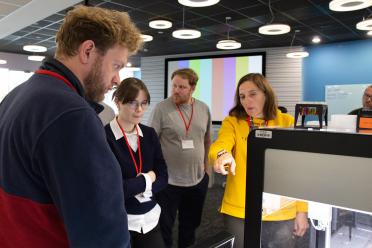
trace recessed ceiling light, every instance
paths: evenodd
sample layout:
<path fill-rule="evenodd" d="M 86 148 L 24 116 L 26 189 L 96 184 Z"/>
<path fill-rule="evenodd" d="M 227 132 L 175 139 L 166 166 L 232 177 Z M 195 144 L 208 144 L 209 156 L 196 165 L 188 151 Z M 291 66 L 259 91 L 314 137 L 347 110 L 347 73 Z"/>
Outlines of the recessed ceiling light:
<path fill-rule="evenodd" d="M 361 21 L 356 24 L 356 28 L 360 30 L 372 30 L 372 18 L 368 19 Z"/>
<path fill-rule="evenodd" d="M 259 33 L 266 35 L 278 35 L 287 33 L 291 30 L 289 25 L 283 24 L 270 24 L 262 26 L 259 29 Z"/>
<path fill-rule="evenodd" d="M 179 29 L 177 30 L 172 32 L 172 36 L 175 38 L 182 39 L 192 39 L 199 38 L 201 36 L 201 32 L 197 30 L 193 29 Z"/>
<path fill-rule="evenodd" d="M 241 43 L 234 40 L 228 39 L 230 40 L 222 40 L 218 41 L 218 43 L 216 45 L 217 48 L 220 49 L 226 50 L 237 49 L 241 47 Z"/>
<path fill-rule="evenodd" d="M 149 35 L 141 34 L 141 38 L 142 38 L 144 42 L 148 42 L 153 40 L 153 36 Z"/>
<path fill-rule="evenodd" d="M 221 0 L 178 0 L 179 3 L 186 6 L 193 7 L 204 7 L 213 5 L 218 3 Z"/>
<path fill-rule="evenodd" d="M 287 52 L 286 57 L 291 58 L 301 58 L 308 57 L 309 55 L 309 53 L 305 51 L 301 51 L 303 52 L 294 52 L 288 53 Z"/>
<path fill-rule="evenodd" d="M 368 36 L 372 36 L 372 31 L 368 31 L 367 34 Z"/>
<path fill-rule="evenodd" d="M 23 50 L 31 52 L 46 52 L 47 50 L 47 48 L 43 46 L 35 45 L 25 45 L 24 47 L 23 45 Z"/>
<path fill-rule="evenodd" d="M 149 26 L 152 28 L 157 29 L 167 29 L 172 27 L 172 22 L 169 21 L 164 19 L 156 19 L 158 20 L 153 20 L 149 22 Z"/>
<path fill-rule="evenodd" d="M 313 43 L 320 43 L 321 41 L 320 37 L 316 36 L 314 36 L 312 40 Z"/>
<path fill-rule="evenodd" d="M 0 64 L 7 64 L 7 61 L 5 60 L 0 59 Z"/>
<path fill-rule="evenodd" d="M 372 7 L 372 0 L 332 0 L 329 4 L 329 8 L 334 11 L 350 11 L 357 10 L 370 7 L 371 5 Z"/>
<path fill-rule="evenodd" d="M 28 56 L 28 60 L 33 61 L 42 61 L 45 57 L 46 56 L 32 55 L 30 56 Z"/>

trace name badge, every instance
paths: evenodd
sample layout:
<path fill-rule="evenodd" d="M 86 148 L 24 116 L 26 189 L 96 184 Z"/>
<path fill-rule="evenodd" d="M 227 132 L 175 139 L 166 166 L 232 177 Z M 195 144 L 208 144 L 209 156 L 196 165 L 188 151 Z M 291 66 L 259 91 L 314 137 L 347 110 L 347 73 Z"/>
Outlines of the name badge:
<path fill-rule="evenodd" d="M 135 194 L 135 198 L 141 203 L 151 201 L 151 199 L 152 198 L 146 197 L 141 193 L 136 195 Z"/>
<path fill-rule="evenodd" d="M 193 140 L 182 140 L 182 149 L 194 149 L 194 145 Z"/>

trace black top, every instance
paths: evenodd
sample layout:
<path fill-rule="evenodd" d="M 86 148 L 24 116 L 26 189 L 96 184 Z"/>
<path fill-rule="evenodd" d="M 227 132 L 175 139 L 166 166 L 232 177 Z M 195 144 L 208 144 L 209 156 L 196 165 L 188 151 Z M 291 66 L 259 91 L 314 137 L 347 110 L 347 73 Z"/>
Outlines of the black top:
<path fill-rule="evenodd" d="M 358 108 L 356 109 L 355 109 L 349 112 L 348 115 L 358 115 L 359 114 L 362 109 L 363 111 L 363 108 Z"/>
<path fill-rule="evenodd" d="M 138 176 L 132 159 L 124 138 L 116 139 L 109 123 L 105 127 L 108 142 L 120 165 L 123 179 L 123 186 L 125 198 L 125 204 L 128 214 L 143 214 L 151 210 L 156 204 L 154 197 L 153 196 L 151 201 L 140 203 L 134 196 L 145 191 L 145 180 L 144 176 Z M 153 195 L 166 187 L 168 182 L 168 176 L 166 164 L 163 155 L 158 137 L 154 129 L 145 125 L 139 124 L 139 126 L 143 133 L 143 137 L 140 136 L 140 142 L 142 157 L 142 161 L 143 165 L 142 172 L 146 173 L 152 170 L 156 175 L 156 180 L 152 185 L 152 189 Z M 140 165 L 138 148 L 136 152 L 132 151 L 138 166 Z"/>

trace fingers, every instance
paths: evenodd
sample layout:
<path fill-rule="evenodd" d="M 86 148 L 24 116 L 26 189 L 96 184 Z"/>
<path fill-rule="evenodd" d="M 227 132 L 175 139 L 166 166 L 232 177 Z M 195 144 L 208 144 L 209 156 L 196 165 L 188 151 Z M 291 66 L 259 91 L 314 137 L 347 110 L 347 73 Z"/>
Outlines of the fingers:
<path fill-rule="evenodd" d="M 299 228 L 296 230 L 295 228 L 294 233 L 294 235 L 301 237 L 305 234 L 306 230 L 306 228 Z"/>
<path fill-rule="evenodd" d="M 148 174 L 148 176 L 149 174 L 152 180 L 153 183 L 156 179 L 156 175 L 153 171 L 149 171 Z"/>
<path fill-rule="evenodd" d="M 236 165 L 235 160 L 233 159 L 230 166 L 230 172 L 233 174 L 231 175 L 235 175 L 235 171 Z"/>
<path fill-rule="evenodd" d="M 227 153 L 223 155 L 216 160 L 214 166 L 214 171 L 223 175 L 229 174 L 228 173 L 229 170 L 234 176 L 235 174 L 235 168 L 236 166 L 235 161 L 231 154 Z"/>
<path fill-rule="evenodd" d="M 214 166 L 214 171 L 217 173 L 221 173 L 219 174 L 226 175 L 227 173 L 227 171 L 225 169 L 223 164 L 222 163 L 221 159 L 217 159 Z"/>
<path fill-rule="evenodd" d="M 297 236 L 301 237 L 305 234 L 307 229 L 308 229 L 309 225 L 307 219 L 307 215 L 304 213 L 297 213 L 296 219 L 295 220 L 294 231 L 293 233 Z"/>

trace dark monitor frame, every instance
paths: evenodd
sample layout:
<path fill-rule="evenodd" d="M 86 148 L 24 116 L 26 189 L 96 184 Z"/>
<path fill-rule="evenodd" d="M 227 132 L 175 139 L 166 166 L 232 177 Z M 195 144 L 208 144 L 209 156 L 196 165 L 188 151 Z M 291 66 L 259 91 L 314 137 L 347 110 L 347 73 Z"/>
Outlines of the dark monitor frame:
<path fill-rule="evenodd" d="M 263 128 L 265 129 L 255 130 L 250 133 L 248 138 L 247 157 L 246 196 L 245 221 L 244 240 L 244 248 L 260 248 L 261 237 L 262 197 L 264 186 L 265 162 L 265 151 L 270 148 L 284 150 L 310 152 L 314 153 L 339 155 L 359 157 L 372 158 L 372 154 L 371 150 L 372 144 L 372 135 L 367 135 L 351 133 L 344 133 L 317 131 L 274 129 Z M 267 131 L 271 132 L 271 138 L 268 136 L 262 135 L 262 131 Z"/>

